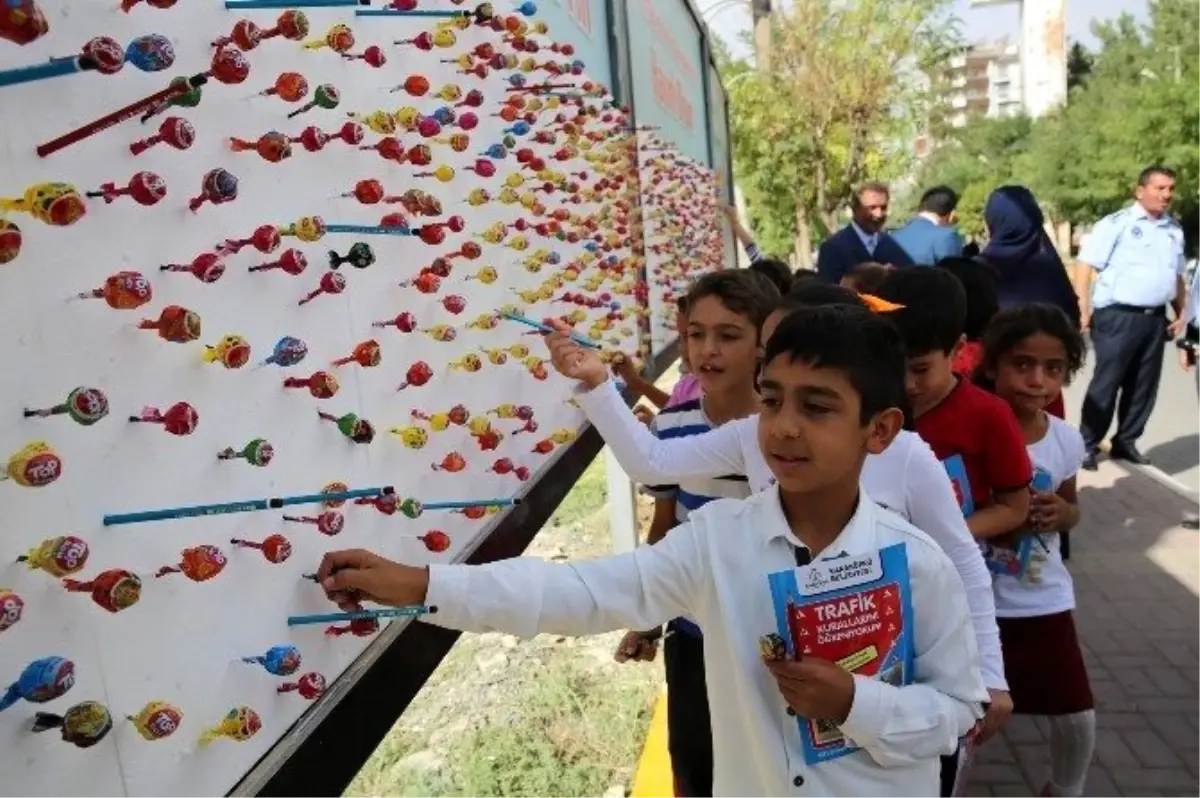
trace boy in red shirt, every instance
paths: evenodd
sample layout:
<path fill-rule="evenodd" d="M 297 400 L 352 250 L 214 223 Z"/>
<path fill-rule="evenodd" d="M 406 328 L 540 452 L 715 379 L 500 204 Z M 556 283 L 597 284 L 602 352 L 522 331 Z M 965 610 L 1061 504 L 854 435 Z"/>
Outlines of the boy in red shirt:
<path fill-rule="evenodd" d="M 906 387 L 915 420 L 914 428 L 943 463 L 951 479 L 972 535 L 980 540 L 1004 535 L 1023 528 L 1029 512 L 1032 471 L 1022 432 L 1010 406 L 1005 401 L 973 384 L 968 377 L 956 375 L 952 365 L 964 344 L 968 304 L 963 284 L 948 269 L 918 268 L 892 272 L 876 292 L 878 297 L 903 306 L 887 315 L 900 330 L 908 355 Z M 957 754 L 942 759 L 942 796 L 952 795 L 957 773 Z"/>

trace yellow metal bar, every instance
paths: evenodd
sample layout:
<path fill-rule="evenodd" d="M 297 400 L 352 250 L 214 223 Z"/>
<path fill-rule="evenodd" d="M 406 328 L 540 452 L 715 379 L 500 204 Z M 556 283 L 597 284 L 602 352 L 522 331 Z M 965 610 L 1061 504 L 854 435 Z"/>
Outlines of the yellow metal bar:
<path fill-rule="evenodd" d="M 632 798 L 669 798 L 674 795 L 674 785 L 668 746 L 666 693 L 665 689 L 656 702 L 652 718 L 639 760 L 632 792 Z"/>

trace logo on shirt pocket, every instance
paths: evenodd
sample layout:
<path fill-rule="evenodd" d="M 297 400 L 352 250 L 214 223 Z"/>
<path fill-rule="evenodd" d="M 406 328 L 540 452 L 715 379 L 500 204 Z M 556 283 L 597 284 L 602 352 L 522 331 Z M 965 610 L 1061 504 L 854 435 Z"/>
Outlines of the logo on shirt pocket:
<path fill-rule="evenodd" d="M 970 516 L 975 511 L 970 481 L 965 465 L 961 455 L 954 455 L 944 460 L 943 465 L 949 477 L 961 510 L 964 516 Z"/>

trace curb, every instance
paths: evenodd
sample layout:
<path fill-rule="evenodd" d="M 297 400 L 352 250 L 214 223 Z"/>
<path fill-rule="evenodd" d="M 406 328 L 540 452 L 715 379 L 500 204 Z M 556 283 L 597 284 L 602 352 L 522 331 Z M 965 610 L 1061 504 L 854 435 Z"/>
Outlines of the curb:
<path fill-rule="evenodd" d="M 1146 476 L 1162 486 L 1171 490 L 1189 502 L 1195 504 L 1200 503 L 1200 493 L 1183 484 L 1156 466 L 1150 465 L 1139 465 L 1123 461 L 1112 461 L 1128 473 L 1136 473 Z"/>

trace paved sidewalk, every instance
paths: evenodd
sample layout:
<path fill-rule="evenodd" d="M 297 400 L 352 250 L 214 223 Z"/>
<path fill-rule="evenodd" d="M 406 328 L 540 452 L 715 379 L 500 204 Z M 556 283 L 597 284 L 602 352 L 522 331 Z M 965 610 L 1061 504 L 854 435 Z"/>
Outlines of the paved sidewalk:
<path fill-rule="evenodd" d="M 1196 506 L 1144 474 L 1104 460 L 1096 473 L 1080 472 L 1079 483 L 1083 522 L 1072 535 L 1071 569 L 1077 594 L 1077 621 L 1097 707 L 1097 746 L 1084 795 L 1089 796 L 1200 796 L 1198 648 L 1200 577 L 1200 533 L 1182 528 L 1178 522 L 1196 512 Z M 1004 732 L 977 753 L 967 794 L 977 796 L 1037 796 L 1049 774 L 1046 730 L 1027 718 L 1016 716 Z"/>

